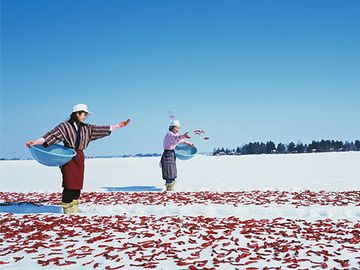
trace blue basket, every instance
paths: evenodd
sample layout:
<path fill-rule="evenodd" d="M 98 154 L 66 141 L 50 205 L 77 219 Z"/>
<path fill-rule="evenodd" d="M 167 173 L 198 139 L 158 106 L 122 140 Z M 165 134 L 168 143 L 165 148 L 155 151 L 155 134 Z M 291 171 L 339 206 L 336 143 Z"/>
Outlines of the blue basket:
<path fill-rule="evenodd" d="M 65 164 L 71 160 L 76 154 L 76 153 L 73 149 L 57 144 L 55 144 L 48 147 L 45 147 L 41 145 L 34 145 L 30 147 L 30 151 L 35 160 L 36 160 L 40 163 L 46 166 L 61 166 Z"/>
<path fill-rule="evenodd" d="M 175 153 L 177 158 L 181 160 L 188 160 L 195 156 L 197 152 L 197 148 L 196 147 L 192 147 L 184 143 L 180 143 L 175 149 Z"/>

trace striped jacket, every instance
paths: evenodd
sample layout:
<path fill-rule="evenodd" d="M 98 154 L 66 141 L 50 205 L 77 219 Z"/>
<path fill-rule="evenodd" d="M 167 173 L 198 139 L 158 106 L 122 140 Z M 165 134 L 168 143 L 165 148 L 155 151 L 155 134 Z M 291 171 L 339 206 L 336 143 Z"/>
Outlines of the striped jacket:
<path fill-rule="evenodd" d="M 45 145 L 49 146 L 58 142 L 63 141 L 65 146 L 75 148 L 76 141 L 77 135 L 77 131 L 74 124 L 69 122 L 62 122 L 52 130 L 45 134 L 43 137 L 45 140 Z M 81 134 L 80 138 L 80 143 L 78 149 L 83 150 L 87 147 L 90 142 L 97 139 L 110 135 L 111 131 L 110 130 L 110 126 L 100 126 L 88 124 L 83 124 L 77 127 L 81 129 L 80 134 Z"/>

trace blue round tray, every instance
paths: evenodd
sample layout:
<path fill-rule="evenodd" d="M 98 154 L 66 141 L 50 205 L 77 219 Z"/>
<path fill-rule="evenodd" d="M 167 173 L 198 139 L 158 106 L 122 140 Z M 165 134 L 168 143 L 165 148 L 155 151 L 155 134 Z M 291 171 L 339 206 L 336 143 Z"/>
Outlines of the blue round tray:
<path fill-rule="evenodd" d="M 41 145 L 34 145 L 30 147 L 30 151 L 35 160 L 42 164 L 46 166 L 61 166 L 65 164 L 71 160 L 76 154 L 76 152 L 71 148 L 66 147 L 58 144 L 55 144 L 48 147 L 45 147 Z"/>
<path fill-rule="evenodd" d="M 181 160 L 188 160 L 195 156 L 197 152 L 197 148 L 196 147 L 192 147 L 184 143 L 180 143 L 175 149 L 175 153 L 177 158 Z"/>

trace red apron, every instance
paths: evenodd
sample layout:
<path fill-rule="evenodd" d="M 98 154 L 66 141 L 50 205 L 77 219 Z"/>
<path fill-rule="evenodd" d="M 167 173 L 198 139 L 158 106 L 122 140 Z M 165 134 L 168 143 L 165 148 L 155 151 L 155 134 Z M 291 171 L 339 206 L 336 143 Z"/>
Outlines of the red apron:
<path fill-rule="evenodd" d="M 61 171 L 63 176 L 63 180 L 62 187 L 67 189 L 76 190 L 80 190 L 83 188 L 84 174 L 84 155 L 83 151 L 78 149 L 73 149 L 76 151 L 77 155 L 71 160 L 67 163 L 65 165 L 61 166 Z"/>

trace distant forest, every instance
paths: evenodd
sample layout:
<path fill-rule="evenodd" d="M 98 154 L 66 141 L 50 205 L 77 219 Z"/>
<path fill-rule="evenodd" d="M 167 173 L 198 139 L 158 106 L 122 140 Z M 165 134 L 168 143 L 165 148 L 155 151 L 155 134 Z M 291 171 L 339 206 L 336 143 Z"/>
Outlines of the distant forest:
<path fill-rule="evenodd" d="M 299 141 L 296 145 L 293 141 L 288 144 L 278 143 L 277 146 L 274 142 L 270 141 L 265 143 L 261 142 L 251 142 L 235 149 L 223 148 L 218 148 L 213 150 L 213 155 L 237 155 L 260 154 L 275 154 L 298 153 L 327 152 L 357 151 L 360 151 L 360 140 L 355 140 L 355 142 L 346 142 L 331 140 L 323 140 L 319 141 L 313 141 L 309 144 L 304 144 Z"/>

